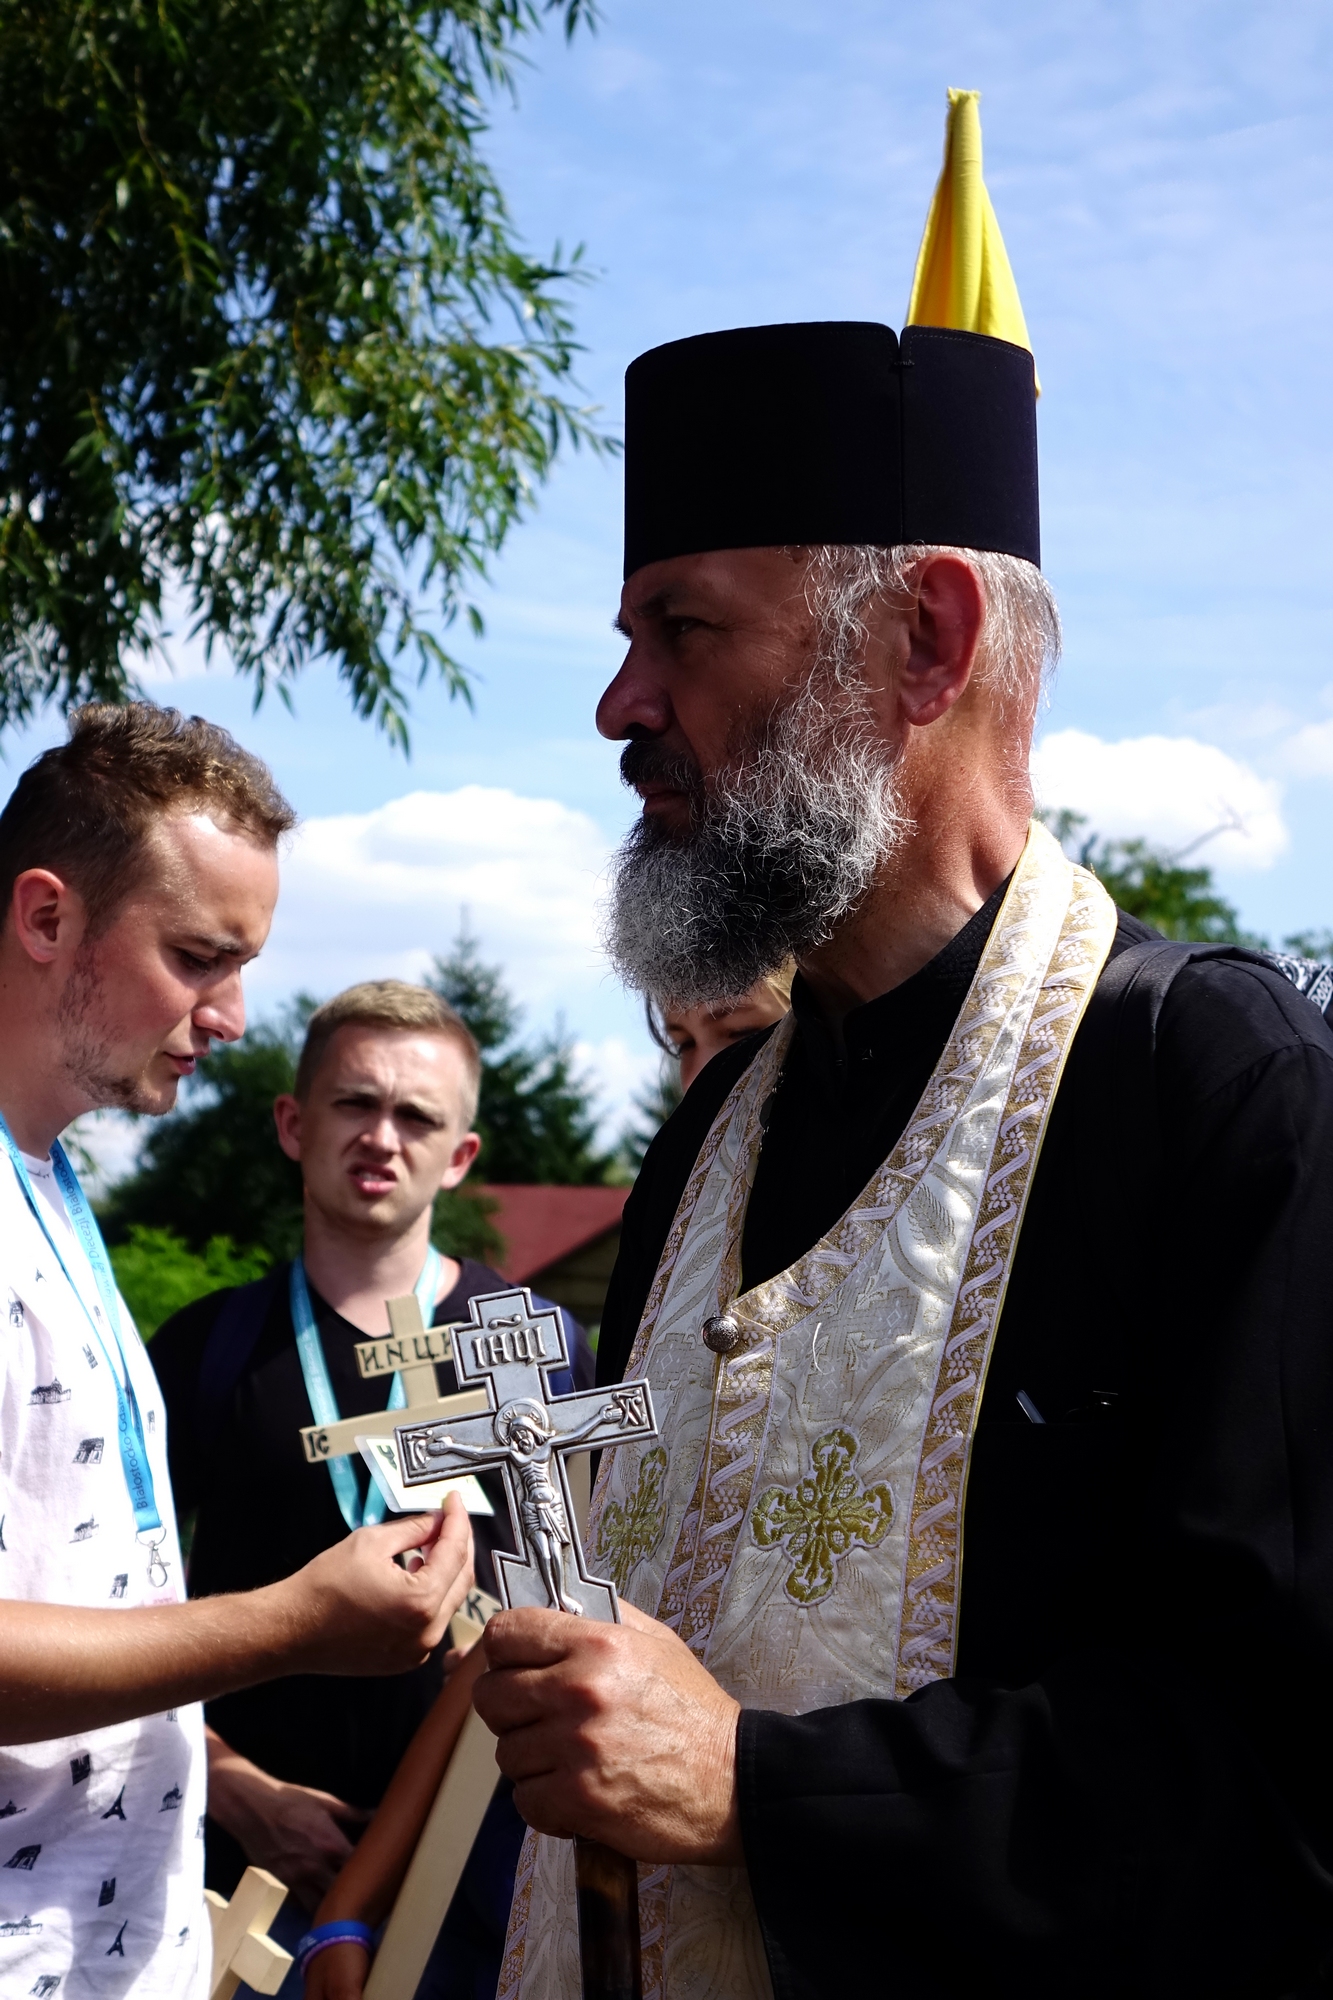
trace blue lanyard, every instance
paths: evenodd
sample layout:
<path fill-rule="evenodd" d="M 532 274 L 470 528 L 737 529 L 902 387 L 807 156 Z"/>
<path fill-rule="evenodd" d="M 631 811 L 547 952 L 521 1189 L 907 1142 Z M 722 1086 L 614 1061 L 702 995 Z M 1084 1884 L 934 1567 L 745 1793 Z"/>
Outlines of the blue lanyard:
<path fill-rule="evenodd" d="M 297 1256 L 291 1266 L 289 1286 L 290 1304 L 300 1363 L 313 1418 L 318 1425 L 326 1427 L 341 1420 L 312 1307 L 302 1257 Z M 362 1507 L 355 1474 L 348 1456 L 328 1460 L 328 1468 L 338 1505 L 349 1530 L 383 1520 L 387 1505 L 378 1487 L 372 1484 Z M 415 1289 L 425 1325 L 429 1327 L 433 1320 L 441 1267 L 440 1255 L 432 1246 Z M 386 1408 L 394 1410 L 406 1408 L 406 1393 L 401 1373 L 395 1372 Z"/>
<path fill-rule="evenodd" d="M 119 1446 L 123 1471 L 139 1535 L 162 1528 L 146 1446 L 142 1420 L 125 1352 L 116 1284 L 100 1229 L 60 1142 L 52 1146 L 51 1157 L 55 1180 L 63 1197 L 68 1217 L 92 1271 L 119 1362 L 118 1368 L 96 1319 L 73 1279 L 42 1212 L 26 1166 L 4 1118 L 0 1114 L 0 1133 L 28 1206 L 73 1293 L 83 1309 L 115 1383 Z"/>

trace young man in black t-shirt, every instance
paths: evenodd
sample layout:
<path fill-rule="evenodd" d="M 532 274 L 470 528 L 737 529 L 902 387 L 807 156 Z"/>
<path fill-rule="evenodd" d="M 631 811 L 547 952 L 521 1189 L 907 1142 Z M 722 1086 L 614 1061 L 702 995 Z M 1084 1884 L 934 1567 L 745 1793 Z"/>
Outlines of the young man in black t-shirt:
<path fill-rule="evenodd" d="M 304 1255 L 241 1294 L 215 1293 L 176 1314 L 153 1339 L 153 1357 L 166 1402 L 172 1473 L 181 1514 L 196 1513 L 189 1582 L 193 1596 L 263 1586 L 343 1538 L 367 1508 L 377 1508 L 364 1468 L 348 1457 L 337 1485 L 328 1467 L 307 1464 L 298 1435 L 301 1426 L 329 1418 L 311 1405 L 322 1384 L 343 1417 L 384 1410 L 389 1389 L 357 1373 L 354 1343 L 387 1331 L 384 1299 L 419 1290 L 428 1320 L 441 1325 L 465 1317 L 471 1297 L 505 1287 L 501 1274 L 477 1262 L 442 1258 L 430 1248 L 431 1209 L 438 1190 L 460 1184 L 477 1154 L 478 1049 L 462 1021 L 428 989 L 382 980 L 348 990 L 312 1016 L 293 1094 L 275 1103 L 278 1141 L 303 1170 Z M 350 1836 L 374 1808 L 443 1678 L 439 1659 L 389 1681 L 296 1676 L 226 1697 L 207 1708 L 210 1785 L 207 1881 L 229 1895 L 247 1860 L 269 1867 L 294 1893 L 279 1922 L 299 1930 L 351 1850 Z M 482 1479 L 495 1514 L 473 1516 L 478 1583 L 493 1591 L 492 1548 L 513 1546 L 502 1483 L 491 1474 Z M 575 1378 L 590 1384 L 593 1362 L 581 1331 L 570 1325 Z M 441 1394 L 456 1388 L 451 1364 L 438 1369 Z M 497 1900 L 490 1881 L 473 1885 L 487 1903 Z"/>

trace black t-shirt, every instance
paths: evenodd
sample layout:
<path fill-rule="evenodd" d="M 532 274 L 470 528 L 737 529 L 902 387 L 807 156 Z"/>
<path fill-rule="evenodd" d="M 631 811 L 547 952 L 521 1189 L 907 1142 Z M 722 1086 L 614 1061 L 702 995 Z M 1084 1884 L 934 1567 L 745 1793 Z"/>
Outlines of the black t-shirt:
<path fill-rule="evenodd" d="M 739 1728 L 741 1832 L 778 2000 L 883 1991 L 905 2000 L 1022 1992 L 1031 2000 L 1266 2000 L 1333 1991 L 1333 1481 L 1333 1039 L 1316 1009 L 1275 972 L 1253 965 L 1203 960 L 1179 973 L 1163 1004 L 1155 1046 L 1129 1052 L 1145 1069 L 1144 1099 L 1118 1092 L 1124 1033 L 1096 997 L 1074 1041 L 1035 1172 L 981 1405 L 966 1494 L 957 1672 L 904 1701 L 865 1700 L 796 1717 L 747 1709 Z M 998 907 L 998 895 L 915 978 L 847 1015 L 835 1040 L 798 978 L 795 1040 L 771 1106 L 741 1244 L 747 1286 L 791 1265 L 843 1214 L 899 1139 L 955 1021 Z M 619 1380 L 675 1209 L 713 1117 L 760 1045 L 756 1039 L 710 1061 L 651 1147 L 628 1203 L 599 1343 L 599 1380 Z M 1122 916 L 1115 953 L 1152 934 Z"/>
<path fill-rule="evenodd" d="M 222 1417 L 200 1436 L 199 1370 L 209 1335 L 228 1290 L 198 1300 L 165 1323 L 151 1342 L 151 1354 L 166 1404 L 172 1489 L 180 1517 L 196 1514 L 188 1574 L 192 1597 L 252 1589 L 288 1576 L 348 1534 L 326 1466 L 307 1463 L 298 1432 L 313 1421 L 296 1346 L 285 1266 L 277 1273 L 263 1327 Z M 438 1657 L 407 1675 L 373 1679 L 296 1675 L 219 1698 L 206 1706 L 207 1720 L 232 1747 L 278 1778 L 331 1792 L 353 1806 L 377 1805 L 411 1737 L 439 1690 L 443 1676 Z M 385 1410 L 389 1384 L 360 1377 L 353 1348 L 367 1335 L 335 1312 L 311 1286 L 311 1301 L 337 1406 L 344 1418 Z M 478 1583 L 493 1592 L 492 1549 L 513 1547 L 503 1479 L 490 1472 L 480 1476 L 495 1513 L 472 1517 Z M 434 1325 L 466 1319 L 471 1297 L 508 1288 L 500 1273 L 465 1259 L 455 1288 L 436 1306 Z M 208 1882 L 229 1894 L 245 1864 L 239 1848 L 211 1822 L 208 1831 Z M 573 1374 L 576 1386 L 588 1386 L 594 1363 L 578 1328 Z M 441 1395 L 457 1389 L 452 1362 L 437 1367 Z M 364 1497 L 368 1475 L 358 1458 L 349 1458 Z M 572 1386 L 556 1374 L 552 1384 L 557 1393 Z"/>

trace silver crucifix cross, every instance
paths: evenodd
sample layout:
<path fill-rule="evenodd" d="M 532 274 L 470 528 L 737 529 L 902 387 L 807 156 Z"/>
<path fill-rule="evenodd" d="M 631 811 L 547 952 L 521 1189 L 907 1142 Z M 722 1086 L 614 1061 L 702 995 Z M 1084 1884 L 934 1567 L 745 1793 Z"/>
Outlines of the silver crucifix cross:
<path fill-rule="evenodd" d="M 480 1415 L 397 1426 L 395 1433 L 403 1486 L 424 1485 L 465 1472 L 499 1468 L 505 1479 L 518 1555 L 495 1552 L 497 1580 L 506 1607 L 553 1608 L 607 1622 L 620 1622 L 615 1586 L 589 1576 L 575 1528 L 563 1455 L 657 1435 L 647 1381 L 629 1382 L 610 1389 L 551 1396 L 547 1372 L 570 1366 L 561 1317 L 554 1309 L 536 1310 L 526 1287 L 471 1299 L 469 1320 L 451 1328 L 458 1386 L 484 1386 L 491 1410 Z"/>

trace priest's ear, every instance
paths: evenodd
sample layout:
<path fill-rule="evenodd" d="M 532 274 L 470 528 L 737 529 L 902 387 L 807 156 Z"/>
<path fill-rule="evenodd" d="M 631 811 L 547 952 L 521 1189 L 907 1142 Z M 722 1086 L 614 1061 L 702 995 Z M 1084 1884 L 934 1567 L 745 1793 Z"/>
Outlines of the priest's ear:
<path fill-rule="evenodd" d="M 985 592 L 977 571 L 960 556 L 939 555 L 926 558 L 917 575 L 912 606 L 905 614 L 907 650 L 898 675 L 897 694 L 903 721 L 914 727 L 926 727 L 948 712 L 963 695 L 971 677 L 986 614 Z"/>
<path fill-rule="evenodd" d="M 274 1100 L 273 1111 L 278 1141 L 282 1150 L 291 1160 L 299 1162 L 301 1155 L 301 1117 L 302 1109 L 299 1099 L 291 1094 L 281 1094 Z"/>

